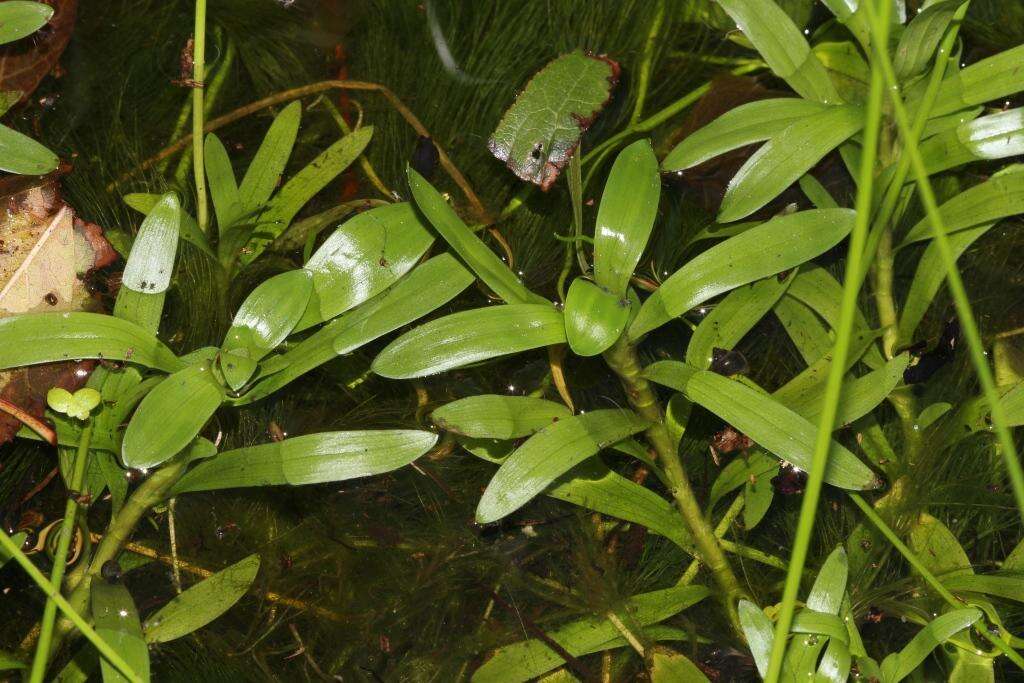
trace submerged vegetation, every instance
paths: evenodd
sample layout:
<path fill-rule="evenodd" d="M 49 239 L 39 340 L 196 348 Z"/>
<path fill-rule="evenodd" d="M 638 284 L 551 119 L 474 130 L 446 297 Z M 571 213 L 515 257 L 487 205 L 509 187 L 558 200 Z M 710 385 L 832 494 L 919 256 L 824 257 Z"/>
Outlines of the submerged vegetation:
<path fill-rule="evenodd" d="M 1 675 L 28 680 L 343 680 L 450 681 L 1015 680 L 1024 670 L 1024 483 L 1017 428 L 1024 423 L 1021 216 L 1024 212 L 1024 41 L 1017 4 L 982 0 L 683 0 L 513 3 L 231 0 L 0 2 L 0 38 L 39 51 L 78 10 L 62 78 L 19 86 L 0 136 L 0 169 L 12 174 L 0 267 L 0 404 L 18 437 L 0 448 Z"/>

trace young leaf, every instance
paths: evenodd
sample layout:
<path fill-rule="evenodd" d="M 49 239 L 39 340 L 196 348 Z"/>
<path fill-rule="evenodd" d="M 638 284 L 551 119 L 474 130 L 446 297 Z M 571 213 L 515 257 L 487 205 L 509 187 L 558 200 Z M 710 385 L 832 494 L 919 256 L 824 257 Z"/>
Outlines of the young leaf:
<path fill-rule="evenodd" d="M 774 630 L 771 621 L 758 606 L 748 600 L 740 600 L 738 604 L 739 619 L 745 636 L 759 674 L 765 678 L 774 637 Z"/>
<path fill-rule="evenodd" d="M 530 639 L 499 648 L 472 676 L 472 683 L 524 683 L 563 664 L 563 659 L 542 641 Z M 633 622 L 641 627 L 660 622 L 697 603 L 709 595 L 709 590 L 702 586 L 682 586 L 636 595 L 625 601 L 620 609 L 631 616 Z M 578 657 L 597 651 L 603 645 L 620 635 L 615 626 L 603 616 L 588 616 L 547 631 L 547 635 L 572 655 Z"/>
<path fill-rule="evenodd" d="M 428 322 L 406 333 L 386 346 L 373 362 L 373 371 L 384 377 L 400 379 L 428 376 L 481 361 L 532 349 L 566 342 L 563 315 L 549 304 L 514 304 L 494 306 L 463 311 Z"/>
<path fill-rule="evenodd" d="M 734 288 L 796 266 L 831 248 L 845 237 L 853 227 L 854 212 L 846 208 L 805 211 L 773 219 L 716 245 L 694 258 L 671 276 L 646 300 L 629 328 L 629 337 L 634 340 L 710 298 Z"/>
<path fill-rule="evenodd" d="M 452 208 L 430 183 L 409 166 L 407 170 L 408 181 L 417 207 L 447 243 L 480 279 L 500 297 L 508 303 L 538 303 L 544 300 L 528 290 L 502 260 L 482 242 L 478 236 L 464 224 Z"/>
<path fill-rule="evenodd" d="M 259 486 L 300 485 L 341 481 L 388 472 L 406 465 L 430 450 L 437 441 L 437 435 L 430 432 L 414 430 L 376 430 L 327 432 L 296 437 L 277 442 L 227 451 L 200 463 L 184 475 L 173 489 L 173 495 L 188 492 Z"/>
<path fill-rule="evenodd" d="M 826 105 L 806 99 L 789 97 L 761 100 L 741 105 L 728 111 L 684 139 L 662 161 L 662 169 L 666 172 L 685 170 L 724 153 L 755 143 L 768 140 L 778 135 L 798 120 L 820 113 L 827 109 Z"/>
<path fill-rule="evenodd" d="M 43 145 L 27 136 L 6 126 L 0 125 L 0 171 L 24 175 L 44 175 L 56 169 L 59 163 L 58 157 Z M 2 7 L 10 2 L 0 4 Z"/>
<path fill-rule="evenodd" d="M 300 103 L 297 99 L 285 107 L 275 117 L 244 177 L 238 191 L 241 211 L 241 215 L 248 215 L 258 211 L 265 205 L 278 185 L 282 176 L 296 140 L 302 112 Z M 221 225 L 222 230 L 227 226 Z"/>
<path fill-rule="evenodd" d="M 771 452 L 805 470 L 809 468 L 817 431 L 817 427 L 771 398 L 741 383 L 709 371 L 699 371 L 674 361 L 659 361 L 645 368 L 643 376 L 652 381 L 683 392 L 690 400 L 703 406 Z M 825 475 L 825 481 L 840 488 L 860 490 L 877 488 L 881 483 L 871 470 L 840 444 L 833 442 Z"/>
<path fill-rule="evenodd" d="M 246 246 L 238 256 L 243 265 L 250 263 L 265 250 L 268 245 L 289 226 L 296 215 L 309 201 L 362 154 L 373 134 L 373 127 L 367 126 L 354 131 L 334 143 L 286 182 L 277 194 L 267 203 L 264 211 L 258 215 L 256 228 Z M 246 202 L 245 184 L 243 180 L 242 197 Z"/>
<path fill-rule="evenodd" d="M 149 644 L 167 642 L 199 630 L 227 611 L 248 591 L 256 576 L 260 565 L 259 555 L 253 554 L 234 564 L 217 572 L 178 595 L 150 616 L 143 626 L 145 641 Z"/>
<path fill-rule="evenodd" d="M 594 278 L 597 284 L 619 299 L 625 298 L 629 282 L 646 246 L 657 215 L 661 186 L 657 161 L 649 140 L 642 139 L 623 149 L 612 166 L 597 213 L 594 241 Z"/>
<path fill-rule="evenodd" d="M 88 358 L 127 362 L 171 372 L 181 367 L 179 359 L 154 336 L 133 323 L 112 316 L 82 312 L 21 314 L 0 319 L 0 369 L 45 363 Z"/>
<path fill-rule="evenodd" d="M 221 349 L 220 367 L 229 386 L 236 391 L 247 383 L 255 370 L 256 364 L 268 353 L 284 341 L 295 327 L 306 308 L 313 288 L 313 274 L 307 269 L 297 269 L 279 274 L 263 282 L 253 290 L 241 305 L 224 339 Z"/>
<path fill-rule="evenodd" d="M 92 615 L 95 621 L 95 631 L 132 669 L 144 681 L 149 681 L 149 672 L 150 666 L 148 648 L 143 637 L 138 613 L 130 594 L 125 586 L 118 584 L 112 584 L 97 578 L 92 584 L 90 592 Z M 100 662 L 104 683 L 118 683 L 129 681 L 118 670 L 107 662 L 105 658 L 101 658 Z"/>
<path fill-rule="evenodd" d="M 160 293 L 166 291 L 170 283 L 177 248 L 181 210 L 177 196 L 172 192 L 164 195 L 147 215 L 142 224 L 136 237 L 122 277 L 123 286 L 140 293 Z"/>
<path fill-rule="evenodd" d="M 744 481 L 744 489 L 743 526 L 748 531 L 754 529 L 761 521 L 769 509 L 774 498 L 775 489 L 771 479 L 777 474 L 779 466 L 776 462 L 775 472 L 771 472 L 766 476 L 759 477 L 753 480 Z"/>
<path fill-rule="evenodd" d="M 794 278 L 786 278 L 781 281 L 776 277 L 769 277 L 733 290 L 703 318 L 691 338 L 686 350 L 686 361 L 689 365 L 706 370 L 710 365 L 714 348 L 732 349 L 772 308 L 786 290 Z"/>
<path fill-rule="evenodd" d="M 213 133 L 209 133 L 205 139 L 204 154 L 205 166 L 210 194 L 215 210 L 218 228 L 222 233 L 235 224 L 242 215 L 242 201 L 230 159 L 220 139 Z"/>
<path fill-rule="evenodd" d="M 823 111 L 797 120 L 769 140 L 749 157 L 730 182 L 721 206 L 717 220 L 722 223 L 732 222 L 746 217 L 763 207 L 806 173 L 827 154 L 862 128 L 864 121 L 863 109 L 857 105 L 826 107 Z"/>
<path fill-rule="evenodd" d="M 603 448 L 645 429 L 649 424 L 630 410 L 606 409 L 562 419 L 541 430 L 531 437 L 510 456 L 490 481 L 479 502 L 476 513 L 477 522 L 484 524 L 494 522 L 512 513 L 544 490 L 556 479 L 577 464 L 596 454 Z"/>
<path fill-rule="evenodd" d="M 9 0 L 0 5 L 0 44 L 7 44 L 28 36 L 35 32 L 47 23 L 54 13 L 53 8 L 40 2 L 32 2 L 24 0 Z"/>
<path fill-rule="evenodd" d="M 920 631 L 914 637 L 901 651 L 887 656 L 880 666 L 884 683 L 897 683 L 911 674 L 934 649 L 981 618 L 981 611 L 975 608 L 968 608 L 951 611 L 936 618 Z"/>
<path fill-rule="evenodd" d="M 169 376 L 144 397 L 126 429 L 122 446 L 122 460 L 127 468 L 150 468 L 160 464 L 177 454 L 189 445 L 223 401 L 224 393 L 208 362 L 187 367 Z"/>
<path fill-rule="evenodd" d="M 314 294 L 299 326 L 299 330 L 332 318 L 382 292 L 413 268 L 434 241 L 433 236 L 409 203 L 397 203 L 375 208 L 357 215 L 333 232 L 307 262 L 305 268 L 313 273 Z"/>
<path fill-rule="evenodd" d="M 921 10 L 909 23 L 901 35 L 894 55 L 893 66 L 899 79 L 904 81 L 923 72 L 927 66 L 945 34 L 947 28 L 962 0 L 947 0 L 939 2 L 934 2 Z"/>
<path fill-rule="evenodd" d="M 553 60 L 530 80 L 504 115 L 488 142 L 488 149 L 522 180 L 538 185 L 544 190 L 549 189 L 578 146 L 580 139 L 609 100 L 611 91 L 618 81 L 619 65 L 609 59 L 576 50 Z"/>
<path fill-rule="evenodd" d="M 477 395 L 453 401 L 432 412 L 432 420 L 439 429 L 474 438 L 516 439 L 528 436 L 562 419 L 569 418 L 572 413 L 562 404 L 527 396 Z"/>
<path fill-rule="evenodd" d="M 565 301 L 564 314 L 567 341 L 574 353 L 580 356 L 596 356 L 611 347 L 620 336 L 626 325 L 631 309 L 629 299 L 616 296 L 607 289 L 582 278 L 576 278 L 570 287 Z"/>
<path fill-rule="evenodd" d="M 87 420 L 91 411 L 100 403 L 101 397 L 100 392 L 94 389 L 86 387 L 78 390 L 73 394 L 67 390 L 59 387 L 54 387 L 47 392 L 46 399 L 48 406 L 54 411 L 65 414 L 72 418 Z"/>
<path fill-rule="evenodd" d="M 784 80 L 804 98 L 830 104 L 838 103 L 839 98 L 833 85 L 821 63 L 811 51 L 805 38 L 787 14 L 772 0 L 718 0 L 718 4 L 729 14 L 743 33 L 760 53 L 775 75 Z"/>

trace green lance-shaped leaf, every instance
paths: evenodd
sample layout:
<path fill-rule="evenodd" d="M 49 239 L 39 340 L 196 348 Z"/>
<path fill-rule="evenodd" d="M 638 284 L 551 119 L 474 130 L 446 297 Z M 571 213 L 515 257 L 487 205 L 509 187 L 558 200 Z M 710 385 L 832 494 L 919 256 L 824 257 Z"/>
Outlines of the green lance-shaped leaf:
<path fill-rule="evenodd" d="M 256 576 L 260 566 L 259 555 L 253 554 L 197 583 L 178 595 L 150 616 L 143 626 L 145 641 L 150 644 L 167 642 L 194 632 L 210 623 L 229 609 L 248 591 Z"/>
<path fill-rule="evenodd" d="M 605 288 L 615 297 L 624 298 L 634 270 L 645 249 L 653 227 L 659 205 L 661 185 L 657 161 L 649 140 L 643 139 L 628 146 L 619 153 L 611 169 L 597 213 L 594 240 L 594 279 L 598 285 Z"/>
<path fill-rule="evenodd" d="M 499 648 L 472 676 L 472 683 L 523 683 L 563 664 L 563 659 L 540 640 L 530 639 Z M 699 602 L 711 593 L 704 586 L 681 586 L 637 595 L 626 600 L 620 610 L 630 615 L 632 622 L 642 627 L 658 623 Z M 620 635 L 614 624 L 602 616 L 588 616 L 547 631 L 547 635 L 575 657 L 594 652 Z"/>
<path fill-rule="evenodd" d="M 173 373 L 182 366 L 180 360 L 154 336 L 135 324 L 113 316 L 82 312 L 48 312 L 0 318 L 0 369 L 45 363 L 89 358 L 129 362 Z"/>
<path fill-rule="evenodd" d="M 516 304 L 494 306 L 463 311 L 428 322 L 406 333 L 386 346 L 373 362 L 373 371 L 382 376 L 397 379 L 406 379 L 431 375 L 477 362 L 528 350 L 566 342 L 563 315 L 549 304 Z"/>
<path fill-rule="evenodd" d="M 841 544 L 827 557 L 816 578 L 805 604 L 808 609 L 829 614 L 838 615 L 843 601 L 848 575 L 848 566 L 846 552 Z"/>
<path fill-rule="evenodd" d="M 771 398 L 741 383 L 709 371 L 700 371 L 675 361 L 659 361 L 645 368 L 643 376 L 652 381 L 683 392 L 690 400 L 706 408 L 777 456 L 805 470 L 809 469 L 813 453 L 817 427 L 796 413 Z M 878 488 L 880 482 L 871 470 L 840 444 L 833 441 L 824 481 L 840 488 L 858 490 Z"/>
<path fill-rule="evenodd" d="M 705 316 L 694 332 L 686 349 L 686 363 L 704 370 L 710 366 L 714 348 L 732 349 L 773 307 L 786 290 L 794 278 L 787 278 L 781 281 L 776 277 L 769 277 L 733 290 Z"/>
<path fill-rule="evenodd" d="M 822 64 L 812 52 L 804 36 L 785 12 L 772 0 L 718 0 L 718 4 L 729 14 L 743 33 L 760 53 L 774 73 L 785 81 L 804 98 L 831 104 L 838 103 L 839 97 Z"/>
<path fill-rule="evenodd" d="M 291 334 L 306 308 L 313 289 L 313 275 L 308 269 L 299 269 L 279 274 L 263 282 L 252 291 L 242 304 L 236 314 L 231 327 L 225 336 L 221 349 L 220 367 L 226 381 L 231 388 L 237 391 L 247 383 L 255 371 L 257 363 Z"/>
<path fill-rule="evenodd" d="M 0 44 L 7 44 L 28 36 L 38 30 L 50 20 L 54 12 L 53 8 L 42 3 L 22 0 L 11 0 L 0 4 Z"/>
<path fill-rule="evenodd" d="M 122 460 L 128 468 L 149 468 L 161 464 L 187 447 L 224 400 L 224 390 L 216 379 L 208 362 L 187 367 L 169 376 L 144 397 L 126 429 L 122 446 Z"/>
<path fill-rule="evenodd" d="M 437 441 L 437 435 L 431 432 L 415 430 L 369 430 L 329 432 L 301 436 L 277 442 L 227 451 L 202 462 L 185 474 L 173 489 L 174 496 L 186 492 L 280 485 L 302 485 L 341 481 L 384 473 L 405 466 L 431 449 Z"/>
<path fill-rule="evenodd" d="M 335 317 L 385 290 L 413 268 L 434 241 L 433 235 L 409 203 L 397 203 L 375 208 L 357 215 L 333 232 L 310 258 L 304 267 L 313 273 L 314 294 L 298 328 L 300 330 Z"/>
<path fill-rule="evenodd" d="M 533 435 L 510 456 L 490 481 L 477 507 L 476 518 L 479 523 L 494 522 L 510 514 L 539 494 L 560 476 L 579 463 L 596 454 L 603 448 L 645 429 L 649 423 L 630 410 L 607 409 L 561 419 Z"/>
<path fill-rule="evenodd" d="M 134 241 L 131 252 L 122 277 L 123 286 L 140 293 L 160 293 L 166 291 L 170 283 L 178 242 L 180 219 L 180 204 L 175 193 L 164 194 L 144 220 Z"/>
<path fill-rule="evenodd" d="M 572 414 L 565 405 L 543 399 L 525 396 L 479 395 L 456 400 L 432 412 L 433 422 L 441 429 L 473 438 L 514 439 L 528 436 L 562 419 L 569 418 Z"/>
<path fill-rule="evenodd" d="M 582 356 L 595 356 L 610 348 L 621 335 L 627 323 L 631 308 L 629 299 L 615 295 L 607 289 L 582 278 L 576 278 L 569 289 L 564 306 L 564 315 L 567 341 L 575 354 Z"/>
<path fill-rule="evenodd" d="M 883 683 L 897 683 L 911 674 L 934 649 L 981 618 L 981 611 L 975 608 L 968 608 L 951 611 L 936 618 L 915 635 L 913 639 L 899 652 L 891 654 L 884 659 L 881 665 Z"/>
<path fill-rule="evenodd" d="M 180 238 L 192 244 L 211 257 L 216 258 L 215 253 L 210 246 L 207 236 L 200 231 L 195 219 L 182 207 L 180 214 L 179 223 L 179 232 Z M 131 208 L 144 214 L 148 215 L 161 200 L 163 195 L 148 193 L 130 193 L 123 196 L 122 200 Z"/>
<path fill-rule="evenodd" d="M 609 59 L 577 50 L 556 58 L 534 75 L 506 112 L 488 142 L 488 149 L 520 179 L 539 185 L 544 191 L 551 187 L 579 144 L 580 139 L 609 100 L 612 89 L 618 81 L 619 65 Z"/>
<path fill-rule="evenodd" d="M 473 275 L 450 254 L 444 253 L 430 259 L 416 268 L 392 287 L 370 300 L 343 314 L 291 348 L 285 353 L 266 360 L 261 364 L 258 383 L 234 404 L 244 404 L 266 397 L 300 376 L 338 356 L 348 353 L 402 326 L 412 322 L 450 301 L 474 281 Z"/>
<path fill-rule="evenodd" d="M 951 235 L 959 231 L 996 221 L 1006 217 L 1024 213 L 1024 168 L 1016 168 L 1007 172 L 995 175 L 988 180 L 964 191 L 942 204 L 940 208 L 947 232 Z M 932 232 L 928 219 L 924 218 L 912 227 L 905 236 L 900 247 L 931 238 Z"/>
<path fill-rule="evenodd" d="M 945 524 L 927 513 L 921 513 L 910 529 L 909 544 L 929 571 L 944 578 L 950 576 L 974 574 L 970 560 L 962 546 Z"/>
<path fill-rule="evenodd" d="M 373 134 L 373 127 L 367 126 L 359 129 L 335 142 L 291 178 L 267 204 L 265 210 L 258 215 L 256 227 L 246 247 L 238 256 L 243 265 L 250 263 L 258 257 L 272 241 L 286 229 L 301 209 L 318 193 L 357 159 L 368 145 Z M 245 202 L 245 183 L 243 179 L 242 194 Z"/>
<path fill-rule="evenodd" d="M 102 580 L 94 580 L 91 586 L 91 609 L 95 624 L 95 631 L 131 668 L 144 681 L 149 681 L 150 666 L 148 648 L 143 636 L 137 609 L 126 587 L 120 584 L 112 584 Z M 100 663 L 104 683 L 120 683 L 128 680 L 102 657 Z"/>
<path fill-rule="evenodd" d="M 849 377 L 843 382 L 835 424 L 839 427 L 849 424 L 866 415 L 883 402 L 902 380 L 903 374 L 909 362 L 909 354 L 901 353 L 888 361 L 882 366 L 860 377 Z M 818 424 L 822 406 L 824 386 L 818 391 L 799 393 L 791 400 L 785 402 L 787 406 L 814 425 Z"/>
<path fill-rule="evenodd" d="M 774 629 L 770 620 L 756 604 L 746 600 L 741 600 L 738 605 L 739 620 L 758 671 L 762 678 L 766 675 L 774 636 Z"/>
<path fill-rule="evenodd" d="M 904 81 L 923 72 L 931 60 L 943 37 L 958 7 L 962 4 L 962 0 L 948 0 L 933 3 L 921 10 L 909 23 L 901 35 L 894 55 L 893 64 L 898 78 Z"/>
<path fill-rule="evenodd" d="M 828 328 L 814 310 L 787 293 L 775 303 L 773 311 L 802 358 L 808 366 L 812 365 L 830 352 L 834 345 Z"/>
<path fill-rule="evenodd" d="M 242 215 L 242 204 L 241 197 L 230 159 L 222 142 L 213 132 L 206 136 L 204 151 L 204 159 L 209 189 L 216 215 L 218 228 L 222 233 L 234 225 Z"/>
<path fill-rule="evenodd" d="M 1024 60 L 1024 45 L 1020 45 L 974 63 L 947 76 L 939 87 L 938 95 L 930 111 L 931 119 L 974 106 L 1001 99 L 1024 90 L 1024 80 L 1020 72 L 1020 65 Z M 927 86 L 927 79 L 923 79 L 907 91 L 908 108 L 913 111 L 919 104 Z"/>
<path fill-rule="evenodd" d="M 820 112 L 797 120 L 766 142 L 747 160 L 730 181 L 718 215 L 718 222 L 725 223 L 742 219 L 762 208 L 807 172 L 827 154 L 862 128 L 864 120 L 863 109 L 857 105 L 843 105 L 826 108 Z"/>
<path fill-rule="evenodd" d="M 56 169 L 59 163 L 58 157 L 43 145 L 27 136 L 6 126 L 0 125 L 0 171 L 24 175 L 43 175 Z M 1 7 L 9 3 L 2 3 Z"/>
<path fill-rule="evenodd" d="M 673 274 L 646 300 L 629 328 L 628 335 L 634 340 L 694 307 L 726 291 L 796 266 L 824 252 L 842 240 L 853 227 L 854 211 L 846 209 L 826 209 L 805 211 L 773 219 L 716 245 L 697 256 Z"/>
<path fill-rule="evenodd" d="M 752 479 L 759 482 L 763 479 L 769 480 L 778 472 L 779 464 L 777 458 L 770 456 L 759 449 L 754 449 L 748 455 L 732 459 L 721 471 L 714 481 L 709 496 L 709 508 L 711 509 L 729 493 L 742 487 Z"/>
<path fill-rule="evenodd" d="M 754 143 L 766 141 L 781 133 L 796 121 L 818 114 L 827 109 L 827 105 L 800 98 L 788 97 L 762 100 L 745 104 L 728 111 L 684 139 L 663 160 L 662 169 L 667 172 L 685 170 L 717 156 Z"/>
<path fill-rule="evenodd" d="M 251 214 L 259 210 L 267 203 L 280 181 L 295 143 L 301 118 L 301 103 L 297 100 L 289 104 L 277 114 L 254 157 L 243 179 L 238 191 L 242 215 Z"/>
<path fill-rule="evenodd" d="M 16 547 L 21 548 L 23 545 L 27 537 L 27 532 L 19 532 L 10 536 L 12 542 Z M 0 568 L 1 568 L 12 558 L 4 549 L 0 548 Z"/>
<path fill-rule="evenodd" d="M 708 681 L 707 677 L 696 665 L 683 655 L 675 652 L 662 650 L 655 651 L 651 657 L 650 671 L 651 683 L 678 683 L 683 682 L 702 683 Z"/>
<path fill-rule="evenodd" d="M 921 154 L 930 175 L 980 160 L 999 159 L 1024 155 L 1024 108 L 1016 108 L 977 118 L 971 116 L 976 112 L 957 113 L 960 122 L 923 141 L 920 148 Z"/>
<path fill-rule="evenodd" d="M 519 279 L 497 255 L 487 247 L 477 235 L 463 223 L 454 210 L 435 188 L 410 166 L 407 170 L 408 181 L 417 207 L 454 251 L 485 284 L 507 303 L 538 303 L 545 300 L 527 289 Z"/>

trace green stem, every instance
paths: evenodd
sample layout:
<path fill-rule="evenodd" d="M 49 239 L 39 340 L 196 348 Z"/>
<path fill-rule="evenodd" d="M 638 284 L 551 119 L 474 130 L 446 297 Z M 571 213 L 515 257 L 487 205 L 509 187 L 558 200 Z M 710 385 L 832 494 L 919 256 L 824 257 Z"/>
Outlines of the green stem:
<path fill-rule="evenodd" d="M 881 228 L 881 236 L 877 247 L 875 265 L 875 301 L 880 326 L 883 331 L 883 352 L 887 360 L 892 358 L 898 341 L 898 328 L 899 324 L 894 292 L 894 259 L 891 228 L 887 225 Z"/>
<path fill-rule="evenodd" d="M 232 68 L 237 50 L 233 40 L 227 39 L 225 53 L 208 85 L 203 88 L 204 108 L 204 117 L 210 117 L 218 96 L 232 72 Z M 193 156 L 185 153 L 180 159 L 174 177 L 176 182 L 184 184 L 186 178 L 193 165 Z M 192 111 L 192 93 L 186 100 L 186 106 L 181 113 L 181 119 L 168 143 L 172 143 L 181 137 L 185 126 Z"/>
<path fill-rule="evenodd" d="M 651 426 L 645 431 L 646 438 L 657 454 L 670 485 L 670 491 L 701 556 L 702 561 L 712 574 L 720 589 L 731 621 L 738 634 L 742 634 L 736 610 L 736 600 L 745 594 L 730 566 L 722 548 L 708 521 L 704 516 L 664 422 L 662 408 L 650 383 L 641 376 L 642 369 L 635 348 L 622 338 L 604 354 L 607 363 L 620 378 L 631 405 L 640 416 L 649 421 Z"/>
<path fill-rule="evenodd" d="M 766 677 L 768 683 L 775 683 L 779 680 L 791 625 L 809 548 L 832 440 L 855 319 L 861 281 L 858 277 L 868 235 L 874 176 L 879 137 L 883 96 L 883 79 L 878 65 L 873 63 L 855 205 L 856 217 L 851 236 L 845 273 L 840 313 L 831 363 L 829 370 L 807 485 L 803 496 L 798 524 L 787 574 Z M 887 34 L 883 31 L 874 38 L 884 47 Z M 882 15 L 887 27 L 889 2 Z"/>
<path fill-rule="evenodd" d="M 665 11 L 665 0 L 658 0 L 657 10 L 649 31 L 645 45 L 643 56 L 639 71 L 638 88 L 634 109 L 628 124 L 633 125 L 640 120 L 649 87 L 650 75 L 655 46 L 663 23 Z"/>
<path fill-rule="evenodd" d="M 722 539 L 743 508 L 745 503 L 744 497 L 740 494 L 733 501 L 728 508 L 716 527 L 714 533 L 717 538 Z M 697 574 L 701 563 L 699 558 L 695 558 L 687 568 L 683 575 L 676 584 L 679 585 L 688 585 L 693 581 Z"/>
<path fill-rule="evenodd" d="M 933 232 L 933 241 L 946 269 L 947 282 L 978 379 L 991 411 L 991 417 L 1011 483 L 1019 514 L 1024 521 L 1024 475 L 1009 427 L 1005 409 L 1000 399 L 962 278 L 956 264 L 956 257 L 950 245 L 945 225 L 930 180 L 899 91 L 898 82 L 885 47 L 876 44 L 875 51 L 886 81 L 900 134 L 906 139 L 906 150 L 916 177 L 921 200 Z M 864 3 L 873 32 L 879 36 L 882 32 L 879 17 L 869 3 Z"/>
<path fill-rule="evenodd" d="M 92 419 L 87 419 L 80 438 L 69 483 L 69 495 L 67 500 L 49 583 L 59 591 L 62 585 L 71 541 L 75 534 L 75 525 L 79 507 L 74 497 L 82 492 L 93 427 Z M 41 683 L 44 677 L 50 654 L 57 609 L 57 603 L 51 597 L 45 604 L 39 638 L 34 655 L 30 678 L 31 683 Z"/>
<path fill-rule="evenodd" d="M 197 221 L 200 231 L 206 233 L 208 226 L 208 214 L 204 158 L 204 138 L 203 134 L 205 110 L 204 105 L 205 54 L 206 32 L 206 0 L 196 0 L 195 15 L 193 59 L 193 104 L 192 108 L 193 138 L 193 166 L 196 190 L 196 203 Z"/>
<path fill-rule="evenodd" d="M 88 623 L 69 603 L 4 531 L 0 528 L 0 546 L 6 554 L 12 557 L 47 597 L 55 603 L 57 607 L 74 626 L 79 629 L 101 655 L 105 658 L 127 678 L 132 681 L 141 683 L 141 679 L 124 659 L 108 644 L 102 639 Z"/>

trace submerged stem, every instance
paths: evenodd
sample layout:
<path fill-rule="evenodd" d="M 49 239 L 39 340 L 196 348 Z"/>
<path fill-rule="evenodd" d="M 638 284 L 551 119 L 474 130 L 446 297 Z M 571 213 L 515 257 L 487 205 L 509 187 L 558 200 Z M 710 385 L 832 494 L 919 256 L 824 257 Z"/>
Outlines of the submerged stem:
<path fill-rule="evenodd" d="M 193 54 L 192 114 L 193 132 L 193 166 L 196 189 L 196 203 L 197 221 L 200 231 L 206 233 L 208 225 L 208 214 L 203 144 L 203 135 L 205 111 L 204 103 L 205 54 L 206 32 L 206 0 L 196 0 Z"/>

